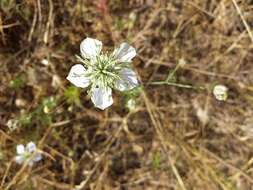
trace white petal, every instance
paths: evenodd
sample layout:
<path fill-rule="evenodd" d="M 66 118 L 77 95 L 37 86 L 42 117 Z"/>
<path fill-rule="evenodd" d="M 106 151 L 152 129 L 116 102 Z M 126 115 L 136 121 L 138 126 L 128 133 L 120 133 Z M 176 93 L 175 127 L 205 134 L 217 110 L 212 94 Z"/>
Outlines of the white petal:
<path fill-rule="evenodd" d="M 77 64 L 73 66 L 72 67 L 67 77 L 67 81 L 68 80 L 73 84 L 78 87 L 84 88 L 88 86 L 89 84 L 89 78 L 86 76 L 85 76 L 87 72 L 86 71 L 86 70 L 83 65 L 79 64 Z"/>
<path fill-rule="evenodd" d="M 33 161 L 37 162 L 41 160 L 42 159 L 42 155 L 39 153 L 35 154 L 35 156 L 33 157 Z"/>
<path fill-rule="evenodd" d="M 31 153 L 35 151 L 36 150 L 36 146 L 33 142 L 29 142 L 26 146 L 26 150 Z"/>
<path fill-rule="evenodd" d="M 92 94 L 91 99 L 95 106 L 95 107 L 99 108 L 103 110 L 108 107 L 112 105 L 113 101 L 112 96 L 112 92 L 111 88 L 107 87 L 95 87 L 93 88 L 92 89 Z"/>
<path fill-rule="evenodd" d="M 25 159 L 24 158 L 22 155 L 19 155 L 15 157 L 15 162 L 19 164 L 23 163 Z"/>
<path fill-rule="evenodd" d="M 17 154 L 23 154 L 25 151 L 25 149 L 24 145 L 21 144 L 16 146 L 16 150 Z"/>
<path fill-rule="evenodd" d="M 121 91 L 130 90 L 137 86 L 138 86 L 138 82 L 136 74 L 134 71 L 128 68 L 124 68 L 120 71 L 119 75 L 121 79 L 117 80 L 115 84 L 115 88 L 116 88 Z"/>
<path fill-rule="evenodd" d="M 126 43 L 122 43 L 119 48 L 115 49 L 113 53 L 114 57 L 120 61 L 121 62 L 131 62 L 132 58 L 134 58 L 136 56 L 136 52 L 134 48 Z"/>
<path fill-rule="evenodd" d="M 102 48 L 102 42 L 98 40 L 90 38 L 87 38 L 83 40 L 80 45 L 80 49 L 82 57 L 85 58 L 90 59 L 95 57 L 101 52 Z"/>

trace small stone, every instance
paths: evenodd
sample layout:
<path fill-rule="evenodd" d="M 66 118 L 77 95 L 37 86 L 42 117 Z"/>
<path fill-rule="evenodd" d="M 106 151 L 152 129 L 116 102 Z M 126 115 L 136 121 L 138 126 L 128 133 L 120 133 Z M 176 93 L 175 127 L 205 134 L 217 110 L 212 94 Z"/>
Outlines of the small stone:
<path fill-rule="evenodd" d="M 47 59 L 43 59 L 41 62 L 43 65 L 48 66 L 49 65 L 49 61 Z"/>
<path fill-rule="evenodd" d="M 15 105 L 18 107 L 25 107 L 27 104 L 26 100 L 19 98 L 18 97 L 15 101 Z"/>
<path fill-rule="evenodd" d="M 144 148 L 138 145 L 134 144 L 132 148 L 133 148 L 133 151 L 139 155 L 142 155 L 144 151 L 143 149 Z"/>

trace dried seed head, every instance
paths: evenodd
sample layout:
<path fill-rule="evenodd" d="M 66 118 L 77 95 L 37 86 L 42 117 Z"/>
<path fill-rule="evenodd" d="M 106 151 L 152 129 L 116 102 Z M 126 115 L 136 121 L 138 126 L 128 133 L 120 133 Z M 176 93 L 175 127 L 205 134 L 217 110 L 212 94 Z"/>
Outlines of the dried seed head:
<path fill-rule="evenodd" d="M 228 88 L 226 86 L 222 85 L 216 85 L 213 90 L 213 93 L 216 99 L 220 101 L 226 101 L 228 97 Z"/>

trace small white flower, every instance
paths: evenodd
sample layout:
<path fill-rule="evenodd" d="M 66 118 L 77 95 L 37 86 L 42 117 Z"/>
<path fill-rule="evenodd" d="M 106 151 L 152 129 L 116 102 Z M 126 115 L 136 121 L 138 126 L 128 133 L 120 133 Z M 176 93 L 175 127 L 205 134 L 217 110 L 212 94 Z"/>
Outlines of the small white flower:
<path fill-rule="evenodd" d="M 17 156 L 15 158 L 16 163 L 21 164 L 28 160 L 28 165 L 31 166 L 36 162 L 40 161 L 42 159 L 42 155 L 38 152 L 36 146 L 33 142 L 29 142 L 26 146 L 25 148 L 25 146 L 21 144 L 16 147 Z"/>
<path fill-rule="evenodd" d="M 220 101 L 226 101 L 228 96 L 228 88 L 226 86 L 222 85 L 216 85 L 213 90 L 213 93 L 216 99 Z"/>
<path fill-rule="evenodd" d="M 102 47 L 102 43 L 98 40 L 90 38 L 85 38 L 81 43 L 80 47 L 81 57 L 77 57 L 85 65 L 77 64 L 72 67 L 67 77 L 67 79 L 73 84 L 78 87 L 84 88 L 89 87 L 89 92 L 91 96 L 91 99 L 95 106 L 103 110 L 112 105 L 113 101 L 112 94 L 112 88 L 116 89 L 120 91 L 130 90 L 138 86 L 138 82 L 136 73 L 131 69 L 130 64 L 132 60 L 136 55 L 136 52 L 134 48 L 126 43 L 122 43 L 119 47 L 114 50 L 112 54 L 105 54 L 101 53 Z"/>

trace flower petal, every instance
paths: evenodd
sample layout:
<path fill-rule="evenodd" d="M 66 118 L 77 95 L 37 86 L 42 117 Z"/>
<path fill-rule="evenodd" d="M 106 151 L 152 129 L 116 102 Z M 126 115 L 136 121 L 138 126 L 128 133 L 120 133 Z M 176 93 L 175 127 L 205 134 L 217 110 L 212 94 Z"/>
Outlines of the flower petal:
<path fill-rule="evenodd" d="M 98 40 L 90 38 L 87 38 L 83 40 L 80 45 L 80 49 L 82 57 L 87 59 L 91 59 L 95 57 L 101 52 L 102 48 L 102 42 Z"/>
<path fill-rule="evenodd" d="M 120 72 L 119 74 L 120 78 L 120 79 L 116 81 L 115 86 L 115 88 L 121 91 L 130 90 L 137 86 L 138 86 L 138 82 L 136 74 L 134 71 L 128 68 L 123 68 Z"/>
<path fill-rule="evenodd" d="M 29 142 L 26 146 L 26 150 L 30 153 L 34 152 L 36 150 L 36 146 L 34 142 Z"/>
<path fill-rule="evenodd" d="M 68 80 L 73 84 L 78 87 L 84 88 L 88 86 L 90 81 L 89 82 L 89 78 L 86 76 L 85 76 L 87 72 L 86 71 L 86 70 L 83 65 L 79 64 L 77 64 L 73 66 L 72 67 L 67 77 L 67 81 Z"/>
<path fill-rule="evenodd" d="M 22 164 L 23 163 L 25 159 L 24 156 L 20 155 L 19 155 L 15 157 L 15 162 L 19 164 Z"/>
<path fill-rule="evenodd" d="M 37 162 L 41 160 L 42 159 L 42 155 L 39 153 L 38 153 L 34 155 L 33 160 L 35 162 Z"/>
<path fill-rule="evenodd" d="M 134 58 L 136 55 L 136 51 L 133 47 L 126 43 L 122 43 L 119 48 L 115 49 L 113 53 L 114 57 L 120 61 L 121 62 L 131 62 L 132 58 Z"/>
<path fill-rule="evenodd" d="M 112 92 L 111 88 L 107 87 L 95 87 L 93 88 L 92 89 L 92 94 L 91 99 L 95 106 L 95 107 L 99 108 L 103 110 L 108 107 L 112 105 L 113 101 L 112 96 Z"/>
<path fill-rule="evenodd" d="M 17 154 L 23 154 L 25 151 L 25 149 L 24 145 L 21 144 L 16 146 L 16 150 Z"/>

